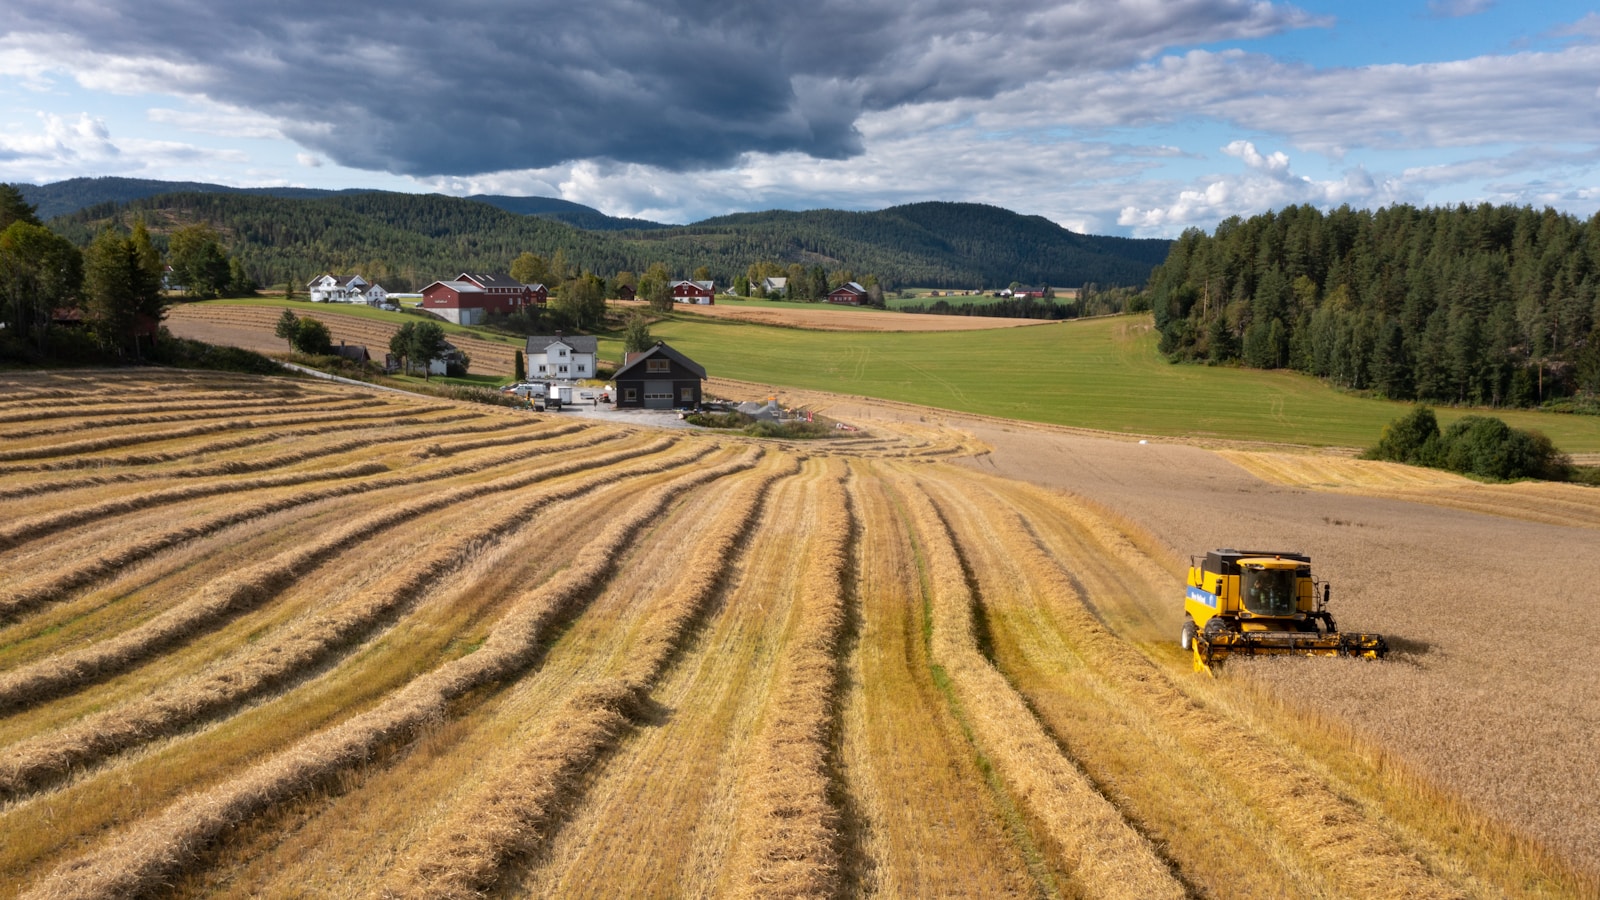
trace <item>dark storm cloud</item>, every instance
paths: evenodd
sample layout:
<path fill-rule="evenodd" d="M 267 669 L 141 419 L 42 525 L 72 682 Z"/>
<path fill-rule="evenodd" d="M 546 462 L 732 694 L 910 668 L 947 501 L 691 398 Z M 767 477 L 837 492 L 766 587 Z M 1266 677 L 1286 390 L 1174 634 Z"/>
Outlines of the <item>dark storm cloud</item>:
<path fill-rule="evenodd" d="M 844 158 L 862 151 L 855 123 L 861 113 L 925 101 L 987 97 L 1058 72 L 1130 65 L 1172 47 L 1263 35 L 1310 23 L 1294 8 L 1247 0 L 1078 0 L 996 0 L 985 5 L 941 0 L 868 0 L 811 3 L 606 0 L 518 3 L 467 0 L 458 3 L 159 0 L 63 3 L 58 0 L 10 0 L 4 27 L 102 54 L 177 64 L 185 78 L 174 89 L 278 117 L 289 137 L 343 165 L 419 176 L 456 175 L 541 167 L 578 159 L 607 159 L 681 170 L 725 165 L 747 151 L 797 151 L 821 158 Z"/>

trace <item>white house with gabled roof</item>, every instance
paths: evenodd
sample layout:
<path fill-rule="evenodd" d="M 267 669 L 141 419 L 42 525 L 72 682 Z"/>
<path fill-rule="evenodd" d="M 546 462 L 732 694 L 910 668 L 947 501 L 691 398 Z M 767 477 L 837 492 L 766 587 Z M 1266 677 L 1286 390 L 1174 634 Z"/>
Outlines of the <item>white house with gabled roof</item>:
<path fill-rule="evenodd" d="M 595 376 L 598 350 L 598 339 L 593 336 L 558 336 L 531 336 L 527 338 L 525 349 L 525 362 L 527 377 L 531 379 L 587 379 Z"/>
<path fill-rule="evenodd" d="M 372 286 L 358 274 L 352 275 L 336 275 L 329 273 L 314 279 L 306 285 L 311 302 L 367 302 L 366 292 Z"/>

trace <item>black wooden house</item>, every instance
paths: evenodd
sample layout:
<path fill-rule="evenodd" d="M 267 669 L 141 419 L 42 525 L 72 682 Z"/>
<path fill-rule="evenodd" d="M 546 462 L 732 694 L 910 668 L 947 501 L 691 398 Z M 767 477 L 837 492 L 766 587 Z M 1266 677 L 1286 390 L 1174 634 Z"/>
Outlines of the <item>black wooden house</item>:
<path fill-rule="evenodd" d="M 657 342 L 655 346 L 645 351 L 628 354 L 626 364 L 612 376 L 617 391 L 615 400 L 617 408 L 638 408 L 665 409 L 698 407 L 702 399 L 702 382 L 707 377 L 704 368 L 662 342 Z"/>

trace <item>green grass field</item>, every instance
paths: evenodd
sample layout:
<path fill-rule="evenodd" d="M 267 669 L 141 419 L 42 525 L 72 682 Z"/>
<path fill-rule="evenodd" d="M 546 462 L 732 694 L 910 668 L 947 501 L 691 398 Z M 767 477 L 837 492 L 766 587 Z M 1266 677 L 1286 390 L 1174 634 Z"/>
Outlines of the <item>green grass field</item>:
<path fill-rule="evenodd" d="M 713 376 L 903 401 L 959 411 L 1134 434 L 1194 436 L 1361 448 L 1375 443 L 1385 425 L 1406 412 L 1410 405 L 1343 394 L 1314 378 L 1289 372 L 1169 364 L 1158 353 L 1149 316 L 1122 316 L 981 331 L 912 333 L 826 332 L 764 326 L 676 311 L 652 326 L 652 333 L 702 364 Z M 1516 427 L 1539 429 L 1568 453 L 1600 453 L 1600 417 L 1508 410 L 1486 411 Z M 413 316 L 345 304 L 314 304 L 264 297 L 216 302 L 293 308 L 298 313 L 346 314 L 395 323 L 418 320 Z M 520 345 L 518 339 L 442 322 L 446 331 Z M 602 358 L 621 359 L 621 333 L 600 334 Z M 1438 408 L 1441 425 L 1482 410 Z M 794 308 L 794 303 L 754 300 L 729 304 Z M 845 315 L 857 308 L 831 307 Z"/>
<path fill-rule="evenodd" d="M 1002 299 L 988 295 L 972 296 L 948 296 L 948 291 L 941 291 L 942 296 L 935 297 L 926 291 L 907 298 L 889 296 L 884 299 L 886 307 L 893 310 L 901 309 L 908 306 L 929 306 L 943 300 L 953 305 L 966 304 L 977 306 L 992 305 Z"/>
<path fill-rule="evenodd" d="M 1313 378 L 1288 372 L 1168 364 L 1157 352 L 1149 316 L 1127 316 L 975 332 L 887 333 L 817 332 L 679 315 L 653 325 L 652 332 L 721 377 L 897 400 L 954 410 L 1118 432 L 1270 441 L 1320 446 L 1367 446 L 1375 443 L 1385 424 L 1405 413 L 1409 405 L 1342 394 Z M 1540 429 L 1567 452 L 1600 453 L 1600 417 L 1504 410 L 1490 412 L 1517 427 Z M 1441 408 L 1437 411 L 1442 425 L 1475 411 Z M 602 355 L 621 356 L 618 341 L 604 340 Z"/>

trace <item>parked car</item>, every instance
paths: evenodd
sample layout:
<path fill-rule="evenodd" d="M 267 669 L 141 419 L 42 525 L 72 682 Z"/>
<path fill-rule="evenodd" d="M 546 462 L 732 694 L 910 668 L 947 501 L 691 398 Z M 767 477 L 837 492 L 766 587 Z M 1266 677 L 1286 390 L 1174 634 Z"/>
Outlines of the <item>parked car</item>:
<path fill-rule="evenodd" d="M 511 393 L 521 398 L 536 397 L 544 395 L 548 390 L 547 385 L 541 382 L 523 382 L 502 388 L 503 392 Z"/>

